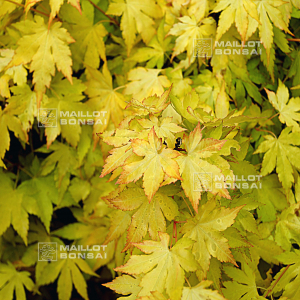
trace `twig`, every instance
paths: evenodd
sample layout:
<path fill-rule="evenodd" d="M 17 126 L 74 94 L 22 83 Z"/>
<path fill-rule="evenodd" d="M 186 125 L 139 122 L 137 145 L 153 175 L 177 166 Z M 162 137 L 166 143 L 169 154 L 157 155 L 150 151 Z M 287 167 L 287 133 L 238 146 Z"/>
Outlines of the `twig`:
<path fill-rule="evenodd" d="M 293 39 L 286 39 L 289 41 L 295 41 L 300 42 L 300 39 L 296 38 L 291 38 Z"/>
<path fill-rule="evenodd" d="M 16 163 L 14 163 L 4 158 L 4 162 L 5 161 L 11 164 L 12 165 L 14 165 L 18 167 L 18 171 L 19 169 L 21 170 L 25 173 L 32 178 L 35 177 L 31 174 L 25 169 L 18 164 Z"/>
<path fill-rule="evenodd" d="M 91 4 L 103 14 L 108 18 L 119 27 L 120 27 L 120 26 L 119 22 L 110 16 L 105 13 L 101 8 L 90 0 L 88 0 Z"/>
<path fill-rule="evenodd" d="M 31 8 L 29 9 L 35 12 L 39 13 L 49 18 L 49 15 L 45 13 L 40 11 L 33 8 Z M 11 0 L 4 0 L 11 3 L 12 3 L 16 5 L 21 6 L 25 8 L 25 5 L 23 4 L 18 3 Z"/>
<path fill-rule="evenodd" d="M 289 264 L 282 273 L 275 282 L 271 289 L 268 289 L 264 295 L 263 296 L 265 299 L 269 294 L 274 288 L 279 281 L 288 269 L 290 266 Z"/>

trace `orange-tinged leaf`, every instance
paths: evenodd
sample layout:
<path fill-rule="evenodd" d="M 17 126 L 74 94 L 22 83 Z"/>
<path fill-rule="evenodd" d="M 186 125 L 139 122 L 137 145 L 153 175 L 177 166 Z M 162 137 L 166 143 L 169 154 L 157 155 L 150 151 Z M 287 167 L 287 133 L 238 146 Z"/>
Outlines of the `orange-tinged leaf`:
<path fill-rule="evenodd" d="M 187 220 L 187 222 L 183 227 L 181 232 L 185 235 L 183 236 L 189 238 L 197 242 L 193 246 L 192 252 L 193 252 L 202 269 L 201 271 L 205 274 L 208 270 L 211 256 L 215 257 L 222 262 L 229 262 L 236 264 L 229 247 L 228 240 L 220 233 L 232 225 L 238 213 L 242 208 L 243 206 L 236 207 L 232 209 L 221 207 L 217 207 L 215 200 L 210 200 L 199 209 L 199 213 L 194 217 Z"/>
<path fill-rule="evenodd" d="M 131 223 L 128 230 L 127 238 L 127 242 L 123 251 L 123 252 L 127 250 L 132 246 L 132 242 L 140 242 L 149 230 L 150 237 L 155 240 L 159 240 L 158 232 L 162 232 L 166 231 L 166 223 L 165 218 L 170 221 L 174 219 L 178 214 L 178 208 L 176 202 L 165 194 L 159 191 L 154 196 L 150 204 L 143 189 L 138 187 L 132 187 L 123 191 L 116 197 L 112 199 L 107 199 L 108 202 L 118 209 L 125 211 L 129 211 L 136 210 L 132 216 Z"/>
<path fill-rule="evenodd" d="M 145 253 L 151 255 L 133 255 L 125 265 L 115 268 L 115 271 L 118 271 L 130 274 L 139 274 L 144 273 L 146 274 L 142 279 L 140 283 L 142 289 L 137 296 L 144 296 L 151 295 L 151 291 L 157 291 L 162 293 L 164 288 L 172 300 L 180 300 L 184 281 L 184 271 L 195 271 L 198 265 L 189 249 L 193 243 L 190 239 L 184 238 L 181 239 L 169 250 L 169 240 L 170 238 L 168 234 L 159 232 L 160 241 L 145 241 L 141 243 L 134 243 L 135 246 Z"/>
<path fill-rule="evenodd" d="M 121 184 L 125 184 L 133 181 L 135 182 L 143 176 L 143 185 L 145 192 L 150 202 L 162 182 L 165 174 L 172 178 L 181 179 L 178 166 L 174 158 L 178 157 L 181 153 L 168 148 L 162 148 L 162 139 L 158 139 L 153 126 L 148 136 L 149 142 L 141 139 L 134 139 L 132 142 L 132 148 L 134 153 L 139 156 L 144 156 L 144 159 L 123 166 L 124 170 L 116 183 Z"/>
<path fill-rule="evenodd" d="M 222 141 L 211 138 L 206 139 L 202 139 L 202 135 L 200 127 L 200 123 L 199 122 L 195 129 L 191 132 L 189 136 L 184 135 L 183 140 L 187 153 L 188 154 L 178 157 L 176 160 L 179 166 L 182 179 L 181 185 L 186 195 L 190 200 L 196 212 L 198 212 L 198 204 L 201 197 L 201 193 L 204 191 L 209 191 L 214 194 L 219 194 L 228 198 L 230 198 L 228 191 L 224 188 L 217 188 L 216 183 L 223 183 L 223 181 L 217 178 L 224 177 L 220 168 L 205 160 L 205 159 L 220 151 L 227 140 L 222 140 Z"/>

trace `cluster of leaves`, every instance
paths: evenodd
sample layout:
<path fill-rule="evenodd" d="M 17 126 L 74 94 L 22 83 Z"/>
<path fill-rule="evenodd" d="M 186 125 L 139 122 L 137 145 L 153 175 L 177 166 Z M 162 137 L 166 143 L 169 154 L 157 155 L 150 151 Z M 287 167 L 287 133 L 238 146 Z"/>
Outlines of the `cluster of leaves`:
<path fill-rule="evenodd" d="M 62 0 L 0 0 L 0 191 L 0 299 L 12 300 L 43 299 L 46 286 L 55 285 L 59 300 L 68 300 L 77 295 L 87 300 L 93 297 L 87 285 L 105 269 L 110 271 L 111 278 L 102 279 L 103 289 L 121 294 L 118 299 L 165 300 L 223 299 L 234 300 L 270 299 L 295 300 L 300 299 L 300 159 L 300 61 L 299 34 L 300 0 L 142 0 L 70 0 L 66 3 Z M 222 53 L 213 52 L 212 57 L 195 56 L 196 39 L 211 39 L 213 46 L 217 41 Z M 49 242 L 58 244 L 57 261 L 39 261 L 39 244 Z M 254 41 L 258 55 L 244 55 L 232 50 L 247 41 Z M 83 259 L 84 249 L 79 253 L 70 246 L 88 246 L 105 245 L 100 251 L 93 251 L 95 258 Z M 45 112 L 56 112 L 57 126 L 49 126 Z M 247 184 L 240 178 L 256 178 Z"/>

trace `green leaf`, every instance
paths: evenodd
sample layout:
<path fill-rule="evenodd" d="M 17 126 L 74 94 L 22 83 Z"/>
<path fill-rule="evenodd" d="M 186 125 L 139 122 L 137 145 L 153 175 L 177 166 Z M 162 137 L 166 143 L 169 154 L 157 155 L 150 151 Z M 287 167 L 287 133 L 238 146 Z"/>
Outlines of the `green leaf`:
<path fill-rule="evenodd" d="M 14 292 L 15 294 L 16 300 L 26 300 L 26 296 L 24 286 L 27 290 L 32 291 L 34 287 L 34 284 L 30 277 L 30 272 L 24 271 L 18 272 L 12 264 L 8 262 L 8 265 L 4 264 L 0 264 L 0 295 L 1 299 L 12 300 L 14 299 Z"/>

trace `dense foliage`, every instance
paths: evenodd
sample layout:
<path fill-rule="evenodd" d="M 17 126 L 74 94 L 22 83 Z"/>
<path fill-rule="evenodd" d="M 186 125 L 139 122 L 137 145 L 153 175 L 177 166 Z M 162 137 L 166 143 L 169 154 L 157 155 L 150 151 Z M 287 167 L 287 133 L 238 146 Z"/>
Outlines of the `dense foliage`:
<path fill-rule="evenodd" d="M 53 299 L 204 300 L 300 299 L 300 57 L 300 0 L 104 0 L 25 0 L 0 0 L 0 291 L 0 300 Z"/>

